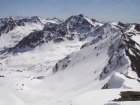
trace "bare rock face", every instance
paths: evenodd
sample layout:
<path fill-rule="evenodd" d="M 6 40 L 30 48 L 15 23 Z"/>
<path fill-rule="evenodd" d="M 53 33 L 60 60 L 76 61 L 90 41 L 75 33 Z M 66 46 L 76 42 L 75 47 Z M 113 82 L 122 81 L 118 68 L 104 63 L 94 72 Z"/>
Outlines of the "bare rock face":
<path fill-rule="evenodd" d="M 140 92 L 138 91 L 124 91 L 120 93 L 121 98 L 113 100 L 114 101 L 139 101 L 140 99 Z"/>
<path fill-rule="evenodd" d="M 140 24 L 136 24 L 135 26 L 135 30 L 140 31 Z"/>
<path fill-rule="evenodd" d="M 17 24 L 16 23 L 12 18 L 3 18 L 5 19 L 0 19 L 2 26 L 0 28 L 0 34 L 4 33 L 8 34 L 7 33 L 15 28 Z"/>

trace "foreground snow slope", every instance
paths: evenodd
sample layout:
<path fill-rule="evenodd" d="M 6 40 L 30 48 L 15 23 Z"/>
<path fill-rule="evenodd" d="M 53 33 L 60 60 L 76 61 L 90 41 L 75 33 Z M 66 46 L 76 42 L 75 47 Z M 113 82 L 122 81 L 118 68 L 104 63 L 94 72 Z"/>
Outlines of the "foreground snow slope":
<path fill-rule="evenodd" d="M 73 41 L 72 43 L 68 42 L 58 44 L 54 44 L 53 42 L 48 43 L 40 47 L 38 47 L 31 51 L 24 53 L 18 53 L 14 55 L 9 55 L 4 57 L 7 57 L 3 59 L 4 56 L 1 56 L 1 76 L 5 76 L 4 77 L 0 77 L 1 81 L 0 82 L 1 87 L 0 89 L 1 93 L 0 97 L 1 97 L 0 101 L 5 105 L 11 105 L 11 103 L 14 105 L 21 105 L 26 103 L 30 105 L 33 104 L 38 104 L 43 105 L 44 103 L 55 104 L 62 105 L 60 101 L 65 100 L 64 105 L 69 104 L 70 103 L 67 98 L 65 99 L 63 95 L 60 94 L 64 94 L 66 93 L 62 90 L 66 88 L 62 86 L 68 85 L 66 84 L 61 82 L 62 78 L 58 76 L 61 76 L 61 73 L 53 76 L 52 72 L 52 68 L 58 60 L 63 58 L 68 54 L 80 48 L 82 44 L 81 42 Z M 60 86 L 63 88 L 60 92 L 58 88 L 58 84 L 59 80 L 61 83 Z M 61 96 L 63 97 L 58 97 Z"/>

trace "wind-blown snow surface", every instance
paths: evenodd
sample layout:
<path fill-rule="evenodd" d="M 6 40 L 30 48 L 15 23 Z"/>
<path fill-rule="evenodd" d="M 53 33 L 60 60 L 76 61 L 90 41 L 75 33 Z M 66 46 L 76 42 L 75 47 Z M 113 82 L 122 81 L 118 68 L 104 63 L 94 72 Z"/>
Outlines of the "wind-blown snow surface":
<path fill-rule="evenodd" d="M 79 41 L 78 37 L 74 37 L 74 40 L 65 40 L 59 43 L 54 43 L 53 39 L 48 42 L 36 47 L 33 49 L 26 52 L 10 53 L 4 53 L 0 55 L 0 92 L 0 103 L 3 105 L 94 105 L 92 104 L 99 105 L 120 105 L 132 105 L 132 102 L 118 102 L 120 103 L 112 102 L 108 102 L 114 99 L 120 97 L 119 94 L 122 91 L 128 90 L 135 91 L 140 91 L 140 87 L 139 78 L 136 73 L 132 69 L 130 65 L 131 64 L 130 60 L 126 54 L 125 51 L 127 48 L 126 44 L 122 38 L 122 32 L 117 28 L 111 24 L 107 23 L 99 27 L 96 31 L 91 31 L 92 37 L 87 37 L 84 41 Z M 41 31 L 42 27 L 37 25 L 36 29 Z M 136 101 L 138 102 L 133 102 L 133 105 L 139 105 L 140 101 Z M 7 34 L 9 34 L 15 31 L 17 33 L 14 29 Z M 27 28 L 27 33 L 31 30 Z M 12 42 L 12 47 L 16 44 Z M 27 34 L 22 34 L 23 36 L 27 36 Z M 89 24 L 92 20 L 88 20 Z M 24 33 L 23 28 L 21 32 Z M 11 42 L 6 46 L 8 47 Z M 106 90 L 100 90 L 102 89 L 108 89 Z"/>

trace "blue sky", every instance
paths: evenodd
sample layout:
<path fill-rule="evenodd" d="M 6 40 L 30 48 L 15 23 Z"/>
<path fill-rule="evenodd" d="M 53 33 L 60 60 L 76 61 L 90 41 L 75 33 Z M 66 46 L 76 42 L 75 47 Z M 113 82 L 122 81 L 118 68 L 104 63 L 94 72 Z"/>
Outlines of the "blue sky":
<path fill-rule="evenodd" d="M 135 22 L 140 23 L 140 0 L 0 0 L 0 16 L 40 16 L 46 18 L 51 18 L 56 17 L 61 19 L 65 19 L 73 15 L 83 14 L 91 18 L 93 18 L 99 21 L 114 21 L 131 22 Z"/>

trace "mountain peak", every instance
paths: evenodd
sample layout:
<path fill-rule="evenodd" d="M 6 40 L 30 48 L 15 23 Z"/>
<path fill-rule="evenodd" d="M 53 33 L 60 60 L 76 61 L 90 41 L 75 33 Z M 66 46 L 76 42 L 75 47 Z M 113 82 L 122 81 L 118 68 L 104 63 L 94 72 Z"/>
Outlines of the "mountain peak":
<path fill-rule="evenodd" d="M 84 17 L 84 15 L 82 14 L 80 14 L 77 16 Z"/>

